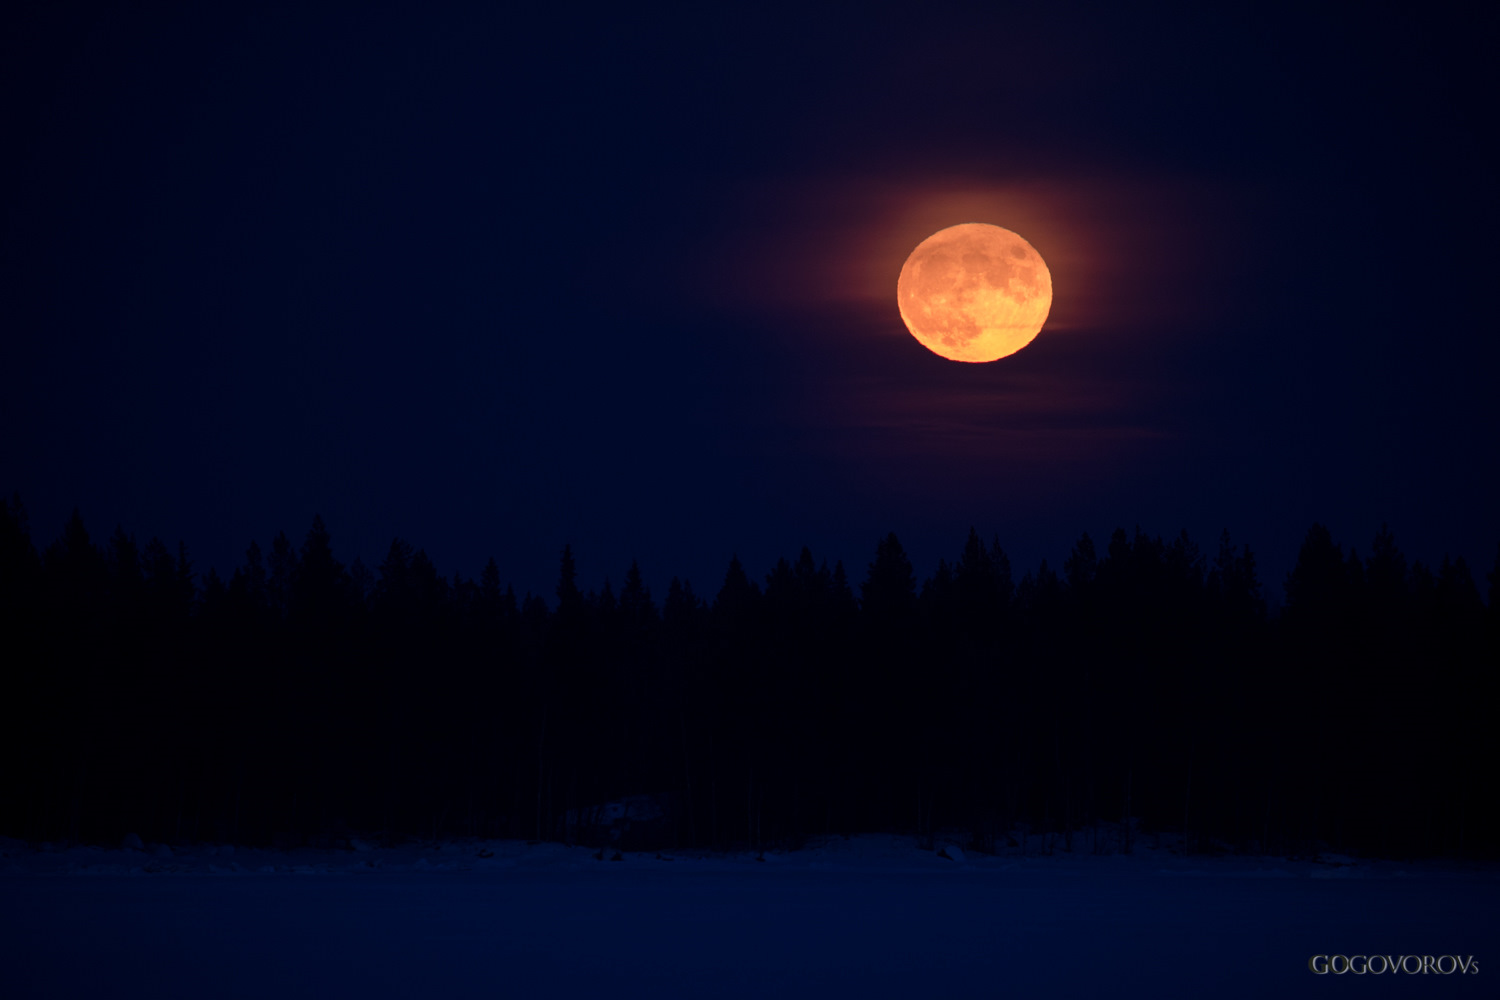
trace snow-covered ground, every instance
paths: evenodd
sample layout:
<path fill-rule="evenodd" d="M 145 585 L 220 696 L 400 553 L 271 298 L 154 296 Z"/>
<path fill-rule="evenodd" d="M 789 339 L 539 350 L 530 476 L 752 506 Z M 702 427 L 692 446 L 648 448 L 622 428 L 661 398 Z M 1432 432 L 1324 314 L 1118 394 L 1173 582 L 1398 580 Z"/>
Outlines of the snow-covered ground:
<path fill-rule="evenodd" d="M 1143 996 L 1161 997 L 1494 996 L 1494 945 L 1500 926 L 1500 871 L 1490 865 L 1184 857 L 1145 842 L 1131 855 L 988 856 L 922 849 L 908 837 L 831 838 L 795 852 L 725 855 L 693 852 L 611 855 L 557 845 L 475 841 L 336 851 L 267 851 L 218 847 L 46 850 L 5 840 L 0 851 L 0 997 L 495 997 L 845 996 L 858 997 Z M 1309 956 L 1335 955 L 1475 956 L 1479 974 L 1313 975 Z"/>

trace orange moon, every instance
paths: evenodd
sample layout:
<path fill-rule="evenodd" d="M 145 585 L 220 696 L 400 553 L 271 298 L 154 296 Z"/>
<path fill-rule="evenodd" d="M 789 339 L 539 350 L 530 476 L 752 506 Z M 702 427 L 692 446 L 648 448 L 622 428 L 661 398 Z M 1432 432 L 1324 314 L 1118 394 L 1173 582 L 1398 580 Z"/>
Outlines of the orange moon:
<path fill-rule="evenodd" d="M 1051 274 L 1040 254 L 1022 237 L 1002 227 L 981 223 L 966 223 L 944 229 L 923 240 L 910 254 L 900 272 L 897 288 L 899 312 L 909 331 L 924 346 L 946 359 L 965 362 L 988 362 L 1014 354 L 1029 344 L 1039 333 L 1049 313 L 1052 297 Z"/>

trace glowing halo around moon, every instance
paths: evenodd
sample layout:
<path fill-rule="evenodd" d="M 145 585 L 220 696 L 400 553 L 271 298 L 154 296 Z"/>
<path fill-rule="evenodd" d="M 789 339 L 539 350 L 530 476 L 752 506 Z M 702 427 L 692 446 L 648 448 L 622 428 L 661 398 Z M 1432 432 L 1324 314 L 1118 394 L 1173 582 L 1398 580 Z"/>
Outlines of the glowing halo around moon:
<path fill-rule="evenodd" d="M 928 349 L 945 358 L 965 362 L 987 362 L 1012 355 L 1029 344 L 1042 329 L 1050 310 L 1053 292 L 1050 272 L 1040 254 L 1022 237 L 1006 229 L 985 223 L 965 223 L 941 230 L 921 242 L 910 254 L 901 270 L 897 287 L 898 305 L 902 319 L 913 336 Z"/>

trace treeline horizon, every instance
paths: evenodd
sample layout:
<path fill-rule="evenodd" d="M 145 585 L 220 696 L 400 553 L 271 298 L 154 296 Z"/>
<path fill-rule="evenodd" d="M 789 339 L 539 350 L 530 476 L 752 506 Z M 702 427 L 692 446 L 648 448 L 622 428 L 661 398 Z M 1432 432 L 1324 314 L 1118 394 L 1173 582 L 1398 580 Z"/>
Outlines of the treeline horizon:
<path fill-rule="evenodd" d="M 1314 523 L 1285 582 L 1285 606 L 1268 610 L 1252 549 L 1223 535 L 1209 556 L 1183 532 L 1174 539 L 1118 529 L 1101 545 L 1085 532 L 1061 564 L 1016 572 L 1000 543 L 971 532 L 960 550 L 920 581 L 894 532 L 881 539 L 857 578 L 803 549 L 757 582 L 734 557 L 715 593 L 701 595 L 676 577 L 658 601 L 632 562 L 619 589 L 580 590 L 571 546 L 562 548 L 554 602 L 504 586 L 493 558 L 477 579 L 442 575 L 423 551 L 395 538 L 379 567 L 340 563 L 320 517 L 297 545 L 281 531 L 265 551 L 253 541 L 230 578 L 196 574 L 186 549 L 116 531 L 97 544 L 76 510 L 58 538 L 38 549 L 19 498 L 0 502 L 0 618 L 13 685 L 5 701 L 0 833 L 36 842 L 116 843 L 128 832 L 156 842 L 335 843 L 353 833 L 394 837 L 507 837 L 645 848 L 762 848 L 793 845 L 812 835 L 883 831 L 958 838 L 979 852 L 1011 848 L 1017 835 L 1072 850 L 1129 851 L 1133 835 L 1171 830 L 1188 851 L 1305 855 L 1327 850 L 1384 857 L 1493 857 L 1500 849 L 1492 787 L 1497 744 L 1482 695 L 1500 663 L 1500 549 L 1484 597 L 1464 559 L 1409 563 L 1383 526 L 1364 559 Z M 593 807 L 647 795 L 664 815 L 624 833 L 587 821 Z"/>

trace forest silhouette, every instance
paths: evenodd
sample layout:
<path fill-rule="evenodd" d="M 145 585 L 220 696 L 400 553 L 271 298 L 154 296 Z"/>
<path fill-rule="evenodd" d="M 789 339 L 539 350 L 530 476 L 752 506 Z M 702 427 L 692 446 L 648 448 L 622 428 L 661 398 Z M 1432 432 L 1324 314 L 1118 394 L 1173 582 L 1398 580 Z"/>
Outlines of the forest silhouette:
<path fill-rule="evenodd" d="M 116 531 L 99 545 L 76 511 L 58 538 L 38 551 L 19 497 L 0 503 L 0 613 L 8 662 L 0 833 L 37 842 L 117 843 L 128 832 L 152 841 L 336 846 L 352 837 L 510 837 L 644 848 L 762 849 L 798 844 L 808 836 L 885 830 L 958 839 L 971 849 L 1130 851 L 1136 838 L 1170 830 L 1184 851 L 1480 857 L 1500 848 L 1491 783 L 1497 747 L 1484 693 L 1500 658 L 1500 554 L 1484 600 L 1464 560 L 1409 564 L 1385 527 L 1363 558 L 1314 524 L 1285 583 L 1286 605 L 1268 611 L 1253 551 L 1224 535 L 1210 557 L 1189 540 L 1116 530 L 1101 547 L 1085 533 L 1056 571 L 1045 562 L 1019 577 L 999 543 L 970 532 L 959 553 L 921 581 L 894 533 L 878 541 L 858 583 L 805 548 L 758 581 L 734 558 L 712 594 L 674 578 L 658 601 L 633 562 L 616 590 L 580 590 L 571 547 L 562 549 L 555 595 L 517 597 L 492 558 L 477 579 L 444 576 L 423 551 L 397 538 L 376 569 L 340 563 L 320 517 L 297 545 L 282 532 L 264 550 L 253 542 L 230 578 L 196 574 L 186 549 Z M 658 818 L 623 831 L 588 822 L 591 809 L 632 797 L 652 803 Z"/>

